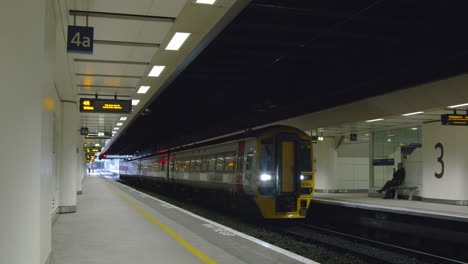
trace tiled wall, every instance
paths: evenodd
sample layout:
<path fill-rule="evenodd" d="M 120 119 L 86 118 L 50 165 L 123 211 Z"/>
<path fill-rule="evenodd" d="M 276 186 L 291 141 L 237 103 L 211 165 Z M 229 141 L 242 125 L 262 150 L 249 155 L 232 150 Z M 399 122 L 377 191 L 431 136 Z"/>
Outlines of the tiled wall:
<path fill-rule="evenodd" d="M 359 157 L 336 157 L 336 165 L 337 181 L 338 189 L 368 189 L 369 185 L 369 158 Z"/>

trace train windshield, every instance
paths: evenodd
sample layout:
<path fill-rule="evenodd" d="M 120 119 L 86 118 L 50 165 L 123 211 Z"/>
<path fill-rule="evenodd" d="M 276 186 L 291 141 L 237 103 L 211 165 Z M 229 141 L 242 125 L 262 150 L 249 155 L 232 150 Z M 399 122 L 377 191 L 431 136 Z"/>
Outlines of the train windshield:
<path fill-rule="evenodd" d="M 273 144 L 264 144 L 261 149 L 260 158 L 260 172 L 269 172 L 273 171 Z"/>
<path fill-rule="evenodd" d="M 311 147 L 311 142 L 307 140 L 302 140 L 300 145 L 299 152 L 299 171 L 304 171 L 308 172 L 312 171 L 312 160 L 311 151 L 312 145 Z"/>

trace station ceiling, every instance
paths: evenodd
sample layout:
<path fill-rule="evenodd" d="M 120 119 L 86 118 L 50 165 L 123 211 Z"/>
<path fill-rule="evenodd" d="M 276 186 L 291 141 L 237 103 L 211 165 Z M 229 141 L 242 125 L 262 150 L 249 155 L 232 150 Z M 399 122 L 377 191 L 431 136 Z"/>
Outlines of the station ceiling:
<path fill-rule="evenodd" d="M 190 64 L 153 97 L 135 116 L 130 124 L 121 131 L 108 149 L 109 154 L 132 154 L 158 150 L 250 128 L 303 114 L 309 113 L 420 84 L 467 72 L 468 68 L 468 37 L 465 33 L 468 23 L 468 3 L 464 1 L 412 1 L 358 0 L 354 1 L 336 0 L 332 1 L 282 0 L 252 0 L 229 25 L 224 28 L 195 59 L 186 57 Z"/>

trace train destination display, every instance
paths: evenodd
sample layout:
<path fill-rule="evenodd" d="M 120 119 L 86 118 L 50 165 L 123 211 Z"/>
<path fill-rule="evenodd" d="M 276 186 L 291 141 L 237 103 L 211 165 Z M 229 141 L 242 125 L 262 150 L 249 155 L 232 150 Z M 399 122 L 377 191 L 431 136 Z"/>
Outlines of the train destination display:
<path fill-rule="evenodd" d="M 98 99 L 94 99 L 80 98 L 80 112 L 108 113 L 131 113 L 132 108 L 131 100 L 120 100 Z"/>
<path fill-rule="evenodd" d="M 451 125 L 464 126 L 468 126 L 468 115 L 447 114 L 446 114 L 442 115 L 441 114 L 441 119 L 442 125 Z"/>

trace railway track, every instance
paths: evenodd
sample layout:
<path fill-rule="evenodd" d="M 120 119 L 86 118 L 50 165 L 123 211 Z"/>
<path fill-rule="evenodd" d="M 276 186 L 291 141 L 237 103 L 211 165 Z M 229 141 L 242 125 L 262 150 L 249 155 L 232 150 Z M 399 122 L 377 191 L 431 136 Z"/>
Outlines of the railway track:
<path fill-rule="evenodd" d="M 468 263 L 462 261 L 412 249 L 361 237 L 321 227 L 308 223 L 277 223 L 272 225 L 272 228 L 279 232 L 291 235 L 314 243 L 318 243 L 329 246 L 361 256 L 366 259 L 371 263 L 460 263 Z"/>

